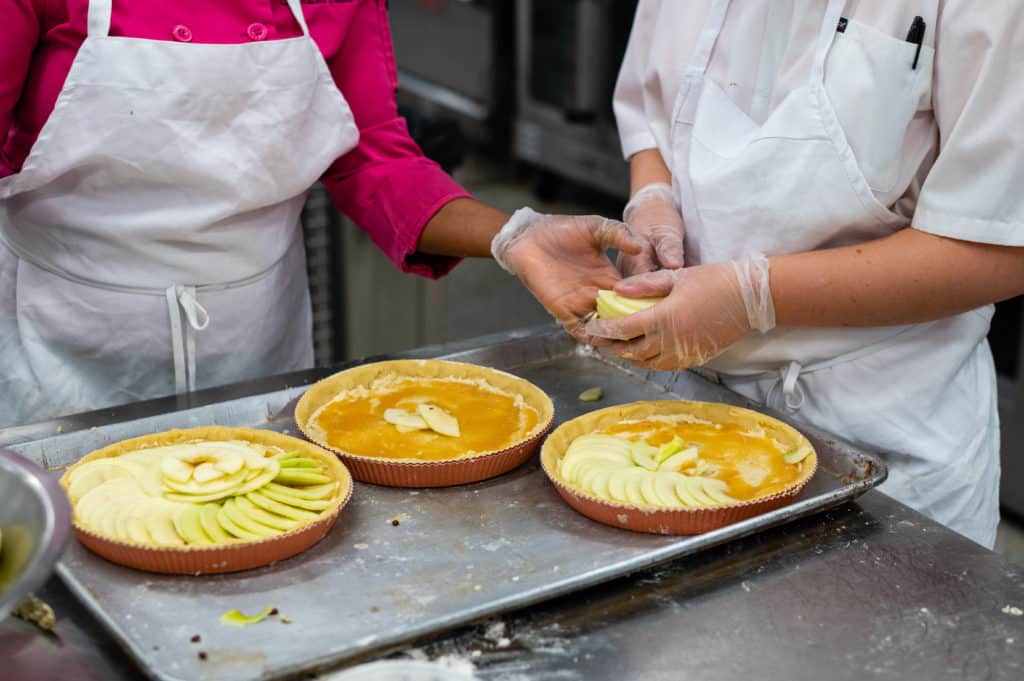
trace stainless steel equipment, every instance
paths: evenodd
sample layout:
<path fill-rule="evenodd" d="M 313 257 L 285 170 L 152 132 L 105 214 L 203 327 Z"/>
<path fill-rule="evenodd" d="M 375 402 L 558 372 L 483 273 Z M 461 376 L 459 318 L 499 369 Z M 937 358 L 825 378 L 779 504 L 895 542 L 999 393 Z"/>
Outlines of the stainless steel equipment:
<path fill-rule="evenodd" d="M 790 506 L 696 537 L 657 536 L 624 531 L 591 522 L 564 504 L 540 470 L 536 459 L 505 476 L 472 485 L 428 490 L 396 489 L 360 484 L 335 528 L 321 543 L 297 557 L 274 566 L 231 575 L 190 578 L 142 573 L 113 565 L 73 543 L 58 569 L 61 577 L 151 677 L 230 680 L 293 675 L 384 649 L 487 616 L 562 595 L 821 511 L 861 495 L 886 477 L 881 459 L 816 430 L 803 427 L 819 454 L 819 473 Z M 576 398 L 583 388 L 602 385 L 605 405 L 644 399 L 691 398 L 751 405 L 738 396 L 687 371 L 674 374 L 647 372 L 602 358 L 547 325 L 520 337 L 443 356 L 513 371 L 543 388 L 555 401 L 557 422 L 596 408 Z M 96 447 L 143 433 L 201 424 L 243 425 L 297 432 L 292 417 L 295 401 L 306 389 L 302 385 L 249 397 L 45 438 L 13 446 L 23 454 L 50 467 L 67 464 Z M 271 605 L 293 620 L 284 633 L 277 621 L 240 630 L 219 624 L 218 617 L 227 610 L 258 611 Z M 207 658 L 197 659 L 191 637 L 200 635 Z"/>
<path fill-rule="evenodd" d="M 70 527 L 70 509 L 65 495 L 54 477 L 28 459 L 8 450 L 0 449 L 0 621 L 31 592 L 43 584 L 49 576 L 65 544 Z"/>
<path fill-rule="evenodd" d="M 612 110 L 612 93 L 636 6 L 635 0 L 521 0 L 517 5 L 517 114 L 514 126 L 514 147 L 516 157 L 583 184 L 617 196 L 628 196 L 628 167 L 622 158 Z"/>
<path fill-rule="evenodd" d="M 398 102 L 423 110 L 438 110 L 455 115 L 469 136 L 499 148 L 507 138 L 506 130 L 512 106 L 513 85 L 512 0 L 389 0 L 389 16 L 399 80 Z"/>

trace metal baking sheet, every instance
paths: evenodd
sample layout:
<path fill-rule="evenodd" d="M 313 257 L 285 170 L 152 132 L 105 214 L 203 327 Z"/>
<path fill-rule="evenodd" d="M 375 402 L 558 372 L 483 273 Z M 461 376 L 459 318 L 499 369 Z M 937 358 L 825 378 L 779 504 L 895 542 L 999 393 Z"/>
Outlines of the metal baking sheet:
<path fill-rule="evenodd" d="M 816 430 L 802 427 L 819 452 L 820 470 L 793 505 L 698 537 L 649 536 L 592 523 L 565 505 L 540 470 L 536 457 L 512 473 L 477 484 L 445 489 L 405 490 L 357 484 L 352 501 L 325 540 L 299 556 L 269 567 L 236 574 L 204 577 L 161 576 L 119 567 L 93 555 L 73 541 L 57 571 L 152 679 L 275 679 L 329 668 L 459 625 L 565 594 L 822 510 L 855 497 L 885 479 L 885 467 L 878 457 Z M 677 397 L 750 405 L 737 395 L 690 372 L 671 374 L 639 371 L 601 357 L 558 332 L 548 331 L 443 357 L 509 370 L 533 382 L 553 396 L 557 423 L 608 404 Z M 14 448 L 47 467 L 60 467 L 112 441 L 171 428 L 210 424 L 256 426 L 297 433 L 291 414 L 304 387 L 299 387 L 17 444 Z M 244 629 L 223 625 L 217 621 L 226 610 L 257 611 L 274 605 L 291 623 L 275 617 Z M 583 403 L 576 398 L 583 389 L 601 385 L 606 397 L 599 403 Z"/>

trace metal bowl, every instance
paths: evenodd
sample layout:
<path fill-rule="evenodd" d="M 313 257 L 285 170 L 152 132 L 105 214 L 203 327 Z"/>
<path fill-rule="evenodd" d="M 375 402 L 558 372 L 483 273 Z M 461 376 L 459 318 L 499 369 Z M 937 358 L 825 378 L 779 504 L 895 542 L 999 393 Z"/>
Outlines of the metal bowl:
<path fill-rule="evenodd" d="M 66 543 L 71 525 L 70 505 L 56 478 L 29 460 L 9 450 L 0 449 L 0 560 L 0 621 L 29 594 L 42 585 L 49 576 Z"/>

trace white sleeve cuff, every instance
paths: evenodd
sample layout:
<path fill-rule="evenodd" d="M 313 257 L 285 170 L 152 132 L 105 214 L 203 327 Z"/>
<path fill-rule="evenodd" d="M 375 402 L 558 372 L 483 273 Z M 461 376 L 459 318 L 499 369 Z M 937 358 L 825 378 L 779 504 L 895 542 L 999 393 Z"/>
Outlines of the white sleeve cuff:
<path fill-rule="evenodd" d="M 624 159 L 628 161 L 635 153 L 648 149 L 658 148 L 655 138 L 651 132 L 645 130 L 627 135 L 621 137 L 621 146 Z"/>
<path fill-rule="evenodd" d="M 951 214 L 922 208 L 919 204 L 914 214 L 911 226 L 918 230 L 939 236 L 974 242 L 1015 247 L 1024 246 L 1024 222 L 983 219 Z"/>

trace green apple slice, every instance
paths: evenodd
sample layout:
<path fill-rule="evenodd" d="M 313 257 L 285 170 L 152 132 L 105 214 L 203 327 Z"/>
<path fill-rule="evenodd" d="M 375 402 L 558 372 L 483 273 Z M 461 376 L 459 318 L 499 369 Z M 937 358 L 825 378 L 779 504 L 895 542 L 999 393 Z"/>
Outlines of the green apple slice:
<path fill-rule="evenodd" d="M 276 460 L 270 459 L 266 459 L 263 463 L 264 468 L 257 471 L 255 476 L 247 481 L 231 494 L 237 496 L 241 496 L 257 489 L 264 487 L 278 476 L 281 470 L 280 465 Z"/>
<path fill-rule="evenodd" d="M 642 471 L 634 469 L 627 474 L 625 485 L 625 494 L 627 501 L 631 504 L 639 506 L 649 505 L 641 491 L 642 483 L 647 474 Z"/>
<path fill-rule="evenodd" d="M 321 500 L 306 499 L 294 496 L 287 492 L 282 492 L 275 489 L 270 489 L 268 485 L 259 491 L 269 498 L 291 506 L 314 511 L 322 511 L 331 505 L 331 501 Z M 281 486 L 281 489 L 287 490 L 291 490 L 292 488 Z"/>
<path fill-rule="evenodd" d="M 215 542 L 203 531 L 200 521 L 200 509 L 196 506 L 185 506 L 176 512 L 173 518 L 174 527 L 178 534 L 187 544 L 194 545 L 211 545 Z"/>
<path fill-rule="evenodd" d="M 703 478 L 702 480 L 704 493 L 715 502 L 719 504 L 725 504 L 736 503 L 737 500 L 731 497 L 728 493 L 728 485 L 724 481 L 712 478 Z"/>
<path fill-rule="evenodd" d="M 259 622 L 271 615 L 275 608 L 271 606 L 254 615 L 246 615 L 238 610 L 234 610 L 224 613 L 219 620 L 222 624 L 237 626 L 244 626 L 254 624 Z"/>
<path fill-rule="evenodd" d="M 578 473 L 578 478 L 574 481 L 579 487 L 592 492 L 594 488 L 594 481 L 596 477 L 606 476 L 610 468 L 615 469 L 608 465 L 608 462 L 586 462 L 586 464 L 581 466 L 577 469 Z M 606 481 L 605 486 L 608 486 Z"/>
<path fill-rule="evenodd" d="M 125 527 L 128 540 L 134 543 L 151 546 L 155 543 L 146 526 L 145 517 L 148 504 L 144 502 L 140 502 L 133 505 L 128 512 Z"/>
<path fill-rule="evenodd" d="M 655 471 L 658 467 L 657 454 L 657 450 L 646 443 L 637 441 L 631 449 L 631 459 L 633 464 L 649 471 Z"/>
<path fill-rule="evenodd" d="M 224 477 L 226 474 L 212 463 L 208 462 L 203 462 L 196 466 L 192 472 L 192 478 L 198 485 L 204 485 L 216 479 Z M 187 484 L 186 480 L 183 484 Z"/>
<path fill-rule="evenodd" d="M 235 473 L 204 483 L 200 483 L 194 480 L 186 483 L 182 483 L 168 479 L 163 479 L 163 484 L 172 491 L 183 494 L 188 494 L 206 497 L 213 494 L 229 493 L 236 489 L 244 483 L 247 475 L 247 469 L 240 469 Z"/>
<path fill-rule="evenodd" d="M 601 499 L 607 500 L 612 498 L 610 491 L 610 481 L 613 471 L 606 468 L 604 469 L 598 469 L 596 474 L 591 477 L 588 482 L 590 491 L 596 496 Z"/>
<path fill-rule="evenodd" d="M 272 457 L 274 459 L 280 462 L 299 457 L 301 457 L 301 452 L 297 451 L 292 451 L 278 454 Z"/>
<path fill-rule="evenodd" d="M 458 421 L 456 417 L 441 408 L 434 405 L 421 403 L 417 405 L 417 412 L 431 429 L 439 434 L 451 437 L 460 437 L 461 433 Z"/>
<path fill-rule="evenodd" d="M 678 474 L 670 472 L 659 472 L 652 475 L 655 477 L 655 489 L 658 496 L 666 507 L 677 507 L 681 505 L 681 501 L 675 491 Z"/>
<path fill-rule="evenodd" d="M 302 457 L 296 457 L 279 463 L 281 468 L 321 468 L 321 464 L 317 461 L 313 459 Z"/>
<path fill-rule="evenodd" d="M 704 505 L 690 492 L 690 486 L 688 482 L 689 478 L 684 475 L 678 475 L 674 480 L 675 494 L 682 504 L 688 507 L 695 508 L 700 508 Z"/>
<path fill-rule="evenodd" d="M 332 496 L 338 484 L 334 482 L 317 486 L 299 487 L 290 487 L 271 482 L 265 486 L 264 491 L 272 491 L 289 494 L 297 498 L 312 500 L 318 500 Z"/>
<path fill-rule="evenodd" d="M 144 519 L 145 526 L 154 543 L 159 546 L 182 546 L 184 542 L 175 529 L 172 518 L 171 509 L 173 505 L 169 504 L 165 505 L 158 502 L 151 502 L 146 509 L 146 515 Z"/>
<path fill-rule="evenodd" d="M 313 519 L 317 517 L 316 513 L 293 507 L 270 498 L 265 495 L 260 491 L 249 492 L 245 497 L 254 504 L 269 512 L 288 518 L 301 521 Z"/>
<path fill-rule="evenodd" d="M 689 447 L 672 455 L 666 459 L 662 460 L 658 467 L 658 471 L 677 471 L 697 461 L 698 455 L 698 449 L 695 447 Z"/>
<path fill-rule="evenodd" d="M 648 505 L 661 507 L 671 505 L 671 500 L 662 499 L 657 489 L 657 474 L 652 473 L 642 476 L 641 489 L 641 493 Z"/>
<path fill-rule="evenodd" d="M 240 512 L 242 512 L 248 517 L 266 526 L 282 531 L 288 531 L 300 525 L 298 521 L 288 519 L 268 512 L 254 504 L 245 497 L 236 497 L 232 500 Z"/>
<path fill-rule="evenodd" d="M 685 445 L 680 437 L 675 436 L 671 441 L 660 446 L 658 449 L 657 459 L 659 463 L 665 461 L 684 449 Z"/>
<path fill-rule="evenodd" d="M 804 443 L 797 449 L 787 453 L 784 455 L 784 459 L 787 464 L 796 464 L 800 462 L 812 453 L 813 449 L 809 444 Z"/>
<path fill-rule="evenodd" d="M 307 469 L 283 469 L 272 479 L 276 482 L 287 485 L 314 485 L 327 483 L 331 481 L 330 477 L 320 472 Z"/>
<path fill-rule="evenodd" d="M 160 497 L 163 487 L 163 478 L 160 468 L 159 459 L 151 455 L 145 456 L 133 456 L 137 454 L 149 453 L 144 451 L 118 457 L 118 464 L 130 471 L 131 475 L 145 494 L 154 497 Z"/>
<path fill-rule="evenodd" d="M 199 518 L 200 524 L 204 532 L 216 543 L 225 543 L 230 541 L 234 538 L 221 527 L 218 518 L 221 505 L 210 503 L 199 506 Z"/>
<path fill-rule="evenodd" d="M 129 470 L 112 461 L 101 459 L 84 464 L 72 471 L 69 477 L 68 493 L 73 504 L 92 489 L 109 480 L 120 477 L 127 477 L 131 474 Z"/>
<path fill-rule="evenodd" d="M 626 484 L 631 471 L 627 470 L 618 470 L 611 473 L 609 477 L 609 497 L 615 501 L 624 502 L 629 502 L 626 492 Z"/>
<path fill-rule="evenodd" d="M 181 483 L 186 483 L 192 478 L 194 470 L 193 466 L 176 457 L 170 456 L 165 456 L 160 461 L 160 469 L 163 476 L 168 479 Z"/>
<path fill-rule="evenodd" d="M 704 479 L 697 477 L 688 477 L 686 481 L 687 486 L 691 494 L 697 501 L 700 506 L 707 507 L 716 505 L 715 500 L 706 493 L 704 489 Z"/>
<path fill-rule="evenodd" d="M 613 290 L 600 289 L 597 294 L 596 307 L 598 318 L 611 319 L 627 316 L 648 308 L 659 302 L 663 298 L 631 298 L 619 295 Z"/>
<path fill-rule="evenodd" d="M 231 449 L 219 450 L 210 463 L 217 469 L 224 473 L 229 475 L 235 473 L 247 465 L 247 457 L 240 452 Z"/>
<path fill-rule="evenodd" d="M 226 508 L 228 501 L 225 504 L 220 506 L 217 513 L 217 522 L 223 530 L 237 538 L 245 540 L 258 540 L 263 538 L 261 535 L 250 532 L 238 526 L 231 518 L 228 514 Z"/>
<path fill-rule="evenodd" d="M 253 534 L 263 537 L 269 537 L 281 533 L 278 529 L 261 524 L 253 518 L 248 516 L 237 504 L 235 497 L 224 502 L 223 509 L 232 522 L 242 529 Z"/>
<path fill-rule="evenodd" d="M 392 408 L 384 411 L 383 417 L 386 422 L 396 426 L 400 430 L 407 432 L 426 429 L 429 427 L 425 419 L 417 413 L 412 413 L 403 409 Z"/>

